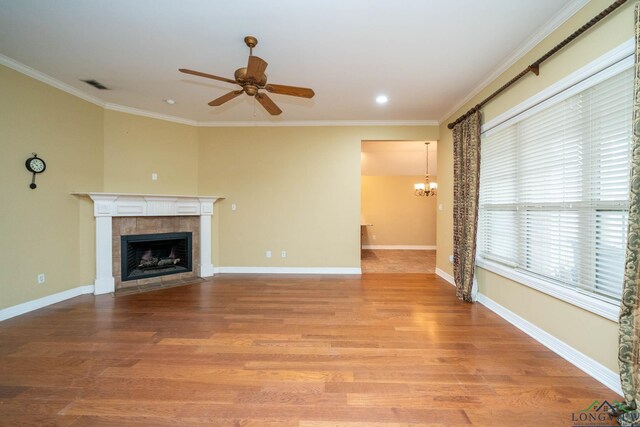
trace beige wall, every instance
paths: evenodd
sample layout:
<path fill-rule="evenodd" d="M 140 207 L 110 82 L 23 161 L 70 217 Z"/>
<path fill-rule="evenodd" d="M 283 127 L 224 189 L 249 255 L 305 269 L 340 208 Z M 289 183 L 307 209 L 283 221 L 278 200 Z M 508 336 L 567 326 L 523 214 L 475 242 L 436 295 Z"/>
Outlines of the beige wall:
<path fill-rule="evenodd" d="M 587 312 L 574 306 L 544 295 L 530 288 L 480 269 L 478 275 L 479 291 L 505 307 L 613 370 L 617 372 L 617 324 Z M 539 77 L 531 74 L 487 105 L 483 112 L 483 123 L 513 107 L 627 40 L 633 37 L 633 2 L 628 2 L 599 24 L 541 66 Z M 444 121 L 440 128 L 440 142 L 438 148 L 439 201 L 443 206 L 443 210 L 438 212 L 437 267 L 451 275 L 452 269 L 447 257 L 452 253 L 452 231 L 453 171 L 451 131 L 446 128 L 448 124 L 499 87 L 609 5 L 609 2 L 594 0 L 586 6 L 463 107 Z"/>
<path fill-rule="evenodd" d="M 213 261 L 217 266 L 359 267 L 360 179 L 360 146 L 362 139 L 436 140 L 439 132 L 438 126 L 400 127 L 200 128 L 106 110 L 8 69 L 0 67 L 0 124 L 3 152 L 1 173 L 3 178 L 0 232 L 7 244 L 0 253 L 0 308 L 8 307 L 83 285 L 91 285 L 95 277 L 95 246 L 93 208 L 89 200 L 68 193 L 97 191 L 137 193 L 222 195 L 228 198 L 217 204 L 213 219 Z M 33 150 L 48 161 L 48 169 L 38 180 L 39 188 L 33 191 L 28 188 L 30 176 L 24 168 L 24 161 Z M 46 285 L 36 285 L 37 273 L 46 273 Z M 266 249 L 273 250 L 274 258 L 268 260 L 263 256 Z M 150 179 L 153 172 L 159 174 L 156 183 Z M 238 205 L 238 211 L 230 211 L 231 202 Z M 288 258 L 279 258 L 282 250 L 288 251 Z"/>
<path fill-rule="evenodd" d="M 364 223 L 374 225 L 366 228 L 362 243 L 366 245 L 403 245 L 436 246 L 436 211 L 437 197 L 415 197 L 414 192 L 414 184 L 424 182 L 424 175 L 417 176 L 361 176 L 361 219 Z M 432 177 L 432 182 L 437 182 L 437 177 Z"/>
<path fill-rule="evenodd" d="M 199 189 L 202 194 L 222 195 L 227 198 L 218 204 L 219 255 L 218 266 L 320 267 L 360 268 L 359 238 L 360 212 L 360 147 L 362 139 L 437 139 L 438 127 L 257 127 L 253 128 L 200 128 L 199 169 Z M 274 258 L 265 258 L 265 250 L 272 250 Z M 287 250 L 287 258 L 279 257 L 282 250 Z M 231 211 L 231 204 L 236 204 L 237 210 Z"/>
<path fill-rule="evenodd" d="M 0 308 L 4 308 L 79 286 L 92 284 L 94 279 L 94 227 L 91 203 L 70 195 L 73 191 L 101 191 L 103 183 L 103 110 L 99 107 L 46 85 L 0 65 L 0 141 L 2 152 L 0 159 L 0 237 Z M 25 169 L 25 161 L 34 151 L 47 162 L 47 170 L 36 177 L 37 189 L 30 190 L 31 174 Z M 47 282 L 38 285 L 36 276 L 45 272 Z"/>
<path fill-rule="evenodd" d="M 189 195 L 198 194 L 198 134 L 197 127 L 113 111 L 104 110 L 104 191 L 109 192 L 120 192 L 150 194 Z M 158 177 L 157 182 L 151 179 L 151 173 L 157 173 Z"/>
<path fill-rule="evenodd" d="M 617 350 L 618 326 L 616 322 L 608 321 L 597 315 L 543 293 L 517 283 L 484 269 L 478 269 L 477 279 L 480 284 L 480 292 L 487 296 L 494 301 L 522 317 L 534 323 L 557 338 L 615 371 L 617 363 L 613 353 Z"/>

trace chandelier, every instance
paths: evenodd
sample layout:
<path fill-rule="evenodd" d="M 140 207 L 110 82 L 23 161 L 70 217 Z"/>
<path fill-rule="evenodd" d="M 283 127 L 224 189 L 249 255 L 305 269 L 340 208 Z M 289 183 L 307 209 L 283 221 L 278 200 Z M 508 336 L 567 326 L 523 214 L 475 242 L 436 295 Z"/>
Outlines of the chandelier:
<path fill-rule="evenodd" d="M 430 182 L 429 171 L 429 142 L 425 142 L 426 162 L 425 183 L 418 183 L 414 184 L 414 192 L 415 196 L 435 196 L 437 193 L 437 183 L 433 182 Z"/>

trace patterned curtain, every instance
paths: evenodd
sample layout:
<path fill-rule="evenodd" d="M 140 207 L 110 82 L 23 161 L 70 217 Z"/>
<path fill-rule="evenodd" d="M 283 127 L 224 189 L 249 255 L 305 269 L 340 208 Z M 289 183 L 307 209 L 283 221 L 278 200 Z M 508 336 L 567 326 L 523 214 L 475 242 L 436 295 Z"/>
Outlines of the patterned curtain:
<path fill-rule="evenodd" d="M 454 160 L 454 200 L 453 204 L 454 224 L 454 276 L 456 287 L 456 294 L 458 298 L 468 302 L 473 302 L 473 283 L 475 264 L 479 187 L 480 159 L 480 112 L 476 111 L 453 128 Z"/>
<path fill-rule="evenodd" d="M 629 220 L 622 300 L 619 321 L 619 363 L 621 382 L 626 405 L 630 409 L 636 409 L 640 407 L 640 368 L 639 364 L 640 340 L 640 242 L 640 65 L 639 61 L 640 49 L 640 5 L 636 5 L 635 12 L 635 36 L 636 40 L 635 51 L 634 103 L 633 120 L 632 155 L 629 208 Z M 619 419 L 622 425 L 632 425 L 623 423 L 627 418 L 631 419 L 638 416 L 637 410 L 620 415 Z"/>

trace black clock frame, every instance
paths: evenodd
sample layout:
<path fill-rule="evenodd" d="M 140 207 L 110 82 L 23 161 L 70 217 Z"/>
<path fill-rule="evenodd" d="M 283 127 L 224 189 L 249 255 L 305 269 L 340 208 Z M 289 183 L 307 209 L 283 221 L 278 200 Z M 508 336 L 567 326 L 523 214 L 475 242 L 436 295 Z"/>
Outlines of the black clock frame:
<path fill-rule="evenodd" d="M 38 186 L 35 183 L 35 178 L 36 174 L 43 173 L 46 169 L 46 163 L 43 159 L 38 157 L 36 153 L 32 153 L 32 157 L 28 158 L 25 163 L 27 170 L 33 174 L 31 184 L 28 186 L 32 189 L 34 189 Z M 37 159 L 41 161 L 43 165 L 43 166 L 42 170 L 34 170 L 31 165 L 32 161 L 34 160 Z"/>

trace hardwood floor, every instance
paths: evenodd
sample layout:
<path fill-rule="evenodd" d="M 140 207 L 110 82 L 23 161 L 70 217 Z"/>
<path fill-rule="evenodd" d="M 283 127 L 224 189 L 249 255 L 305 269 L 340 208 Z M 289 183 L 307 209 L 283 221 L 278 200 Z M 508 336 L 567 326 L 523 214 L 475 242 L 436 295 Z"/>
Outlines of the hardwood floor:
<path fill-rule="evenodd" d="M 0 323 L 0 425 L 121 425 L 304 426 L 386 426 L 571 426 L 571 414 L 598 400 L 621 398 L 482 306 L 457 302 L 452 286 L 431 274 L 373 274 L 360 277 L 225 275 L 197 284 L 114 298 L 110 296 L 84 296 Z"/>
<path fill-rule="evenodd" d="M 361 252 L 361 267 L 363 273 L 435 273 L 436 261 L 436 250 L 379 250 L 363 249 Z"/>

